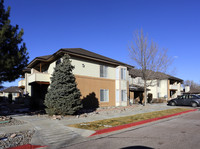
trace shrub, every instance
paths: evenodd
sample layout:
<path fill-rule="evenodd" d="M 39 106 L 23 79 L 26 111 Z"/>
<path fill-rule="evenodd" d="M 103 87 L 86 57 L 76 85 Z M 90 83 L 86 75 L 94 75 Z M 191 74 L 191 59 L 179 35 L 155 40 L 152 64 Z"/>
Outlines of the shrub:
<path fill-rule="evenodd" d="M 45 109 L 48 114 L 51 115 L 72 115 L 76 113 L 82 106 L 80 98 L 81 94 L 79 90 L 75 81 L 75 77 L 71 71 L 75 68 L 71 65 L 71 61 L 68 59 L 71 58 L 67 55 L 64 55 L 63 60 L 62 62 L 57 65 L 54 69 L 53 75 L 52 75 L 51 79 L 51 83 L 47 93 L 45 97 L 45 99 L 44 103 L 47 108 Z"/>

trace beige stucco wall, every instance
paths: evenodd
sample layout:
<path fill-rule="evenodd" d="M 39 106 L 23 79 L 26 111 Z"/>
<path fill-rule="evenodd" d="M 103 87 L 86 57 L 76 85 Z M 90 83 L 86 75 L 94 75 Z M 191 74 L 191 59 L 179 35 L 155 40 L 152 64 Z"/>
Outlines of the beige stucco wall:
<path fill-rule="evenodd" d="M 77 75 L 87 76 L 91 77 L 95 77 L 100 78 L 100 65 L 105 65 L 103 64 L 98 63 L 91 61 L 87 60 L 78 58 L 71 58 L 70 61 L 71 59 L 71 64 L 75 67 L 73 71 L 74 74 Z M 115 79 L 116 75 L 115 74 L 115 67 L 109 66 L 107 68 L 108 75 L 107 78 L 110 79 Z M 54 69 L 56 65 L 56 61 L 55 61 L 50 64 L 47 72 L 50 74 L 53 74 Z M 107 66 L 106 64 L 105 66 Z"/>
<path fill-rule="evenodd" d="M 116 76 L 115 71 L 115 67 L 105 65 L 105 64 L 98 63 L 86 60 L 74 58 L 73 60 L 73 58 L 71 59 L 72 63 L 71 64 L 76 67 L 75 68 L 73 71 L 74 74 L 76 75 L 80 75 L 94 77 L 100 78 L 100 66 L 103 65 L 107 66 L 107 73 L 108 73 L 106 78 L 111 79 L 115 79 Z"/>
<path fill-rule="evenodd" d="M 30 97 L 31 95 L 31 85 L 29 85 L 28 81 L 28 77 L 32 74 L 26 73 L 25 74 L 25 88 L 24 92 L 29 94 Z"/>
<path fill-rule="evenodd" d="M 154 80 L 153 79 L 152 86 L 147 87 L 151 90 L 147 92 L 153 94 L 153 98 L 158 98 L 158 94 L 159 92 L 159 97 L 162 98 L 166 97 L 164 98 L 166 98 L 168 94 L 168 86 L 167 88 L 168 84 L 167 86 L 168 81 L 167 80 Z M 158 85 L 157 87 L 157 82 L 159 81 L 160 83 L 159 87 Z"/>
<path fill-rule="evenodd" d="M 164 97 L 167 98 L 168 94 L 168 90 L 167 83 L 168 85 L 168 80 L 160 80 L 160 97 Z"/>
<path fill-rule="evenodd" d="M 56 65 L 56 61 L 55 61 L 50 64 L 48 69 L 47 72 L 52 75 L 54 71 L 54 69 Z"/>
<path fill-rule="evenodd" d="M 160 80 L 160 85 L 158 88 L 157 84 L 158 80 L 150 80 L 152 81 L 147 81 L 147 84 L 150 86 L 146 87 L 151 90 L 146 93 L 151 93 L 153 96 L 153 98 L 158 98 L 158 92 L 160 95 L 160 97 L 167 97 L 168 93 L 168 89 L 167 85 L 168 81 L 166 80 Z M 138 77 L 134 78 L 129 77 L 129 84 L 134 84 L 138 85 L 143 86 L 144 81 L 140 78 L 142 77 Z"/>

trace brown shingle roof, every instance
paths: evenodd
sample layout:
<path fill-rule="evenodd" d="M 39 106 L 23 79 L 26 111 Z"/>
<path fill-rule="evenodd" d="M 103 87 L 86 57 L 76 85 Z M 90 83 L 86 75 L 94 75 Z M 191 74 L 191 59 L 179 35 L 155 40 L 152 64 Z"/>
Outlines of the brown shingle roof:
<path fill-rule="evenodd" d="M 96 53 L 80 48 L 63 48 L 59 50 L 52 55 L 49 55 L 37 57 L 33 60 L 31 61 L 27 67 L 31 68 L 34 63 L 36 63 L 38 61 L 42 61 L 46 62 L 51 59 L 54 58 L 56 58 L 56 56 L 62 55 L 66 53 L 66 54 L 73 55 L 81 57 L 84 57 L 88 59 L 93 59 L 93 60 L 95 59 L 96 61 L 100 61 L 108 63 L 112 63 L 112 64 L 125 66 L 130 68 L 134 68 L 134 66 L 129 65 L 125 63 L 112 59 Z"/>
<path fill-rule="evenodd" d="M 177 80 L 182 82 L 183 80 L 179 78 L 169 75 L 165 74 L 166 73 L 156 72 L 149 70 L 149 75 L 148 79 L 150 80 L 151 79 L 157 79 L 161 80 L 164 79 L 168 79 Z M 142 73 L 141 69 L 131 69 L 129 72 L 129 74 L 133 77 L 142 77 Z"/>
<path fill-rule="evenodd" d="M 200 89 L 198 88 L 190 88 L 190 91 L 188 92 L 183 93 L 185 94 L 200 94 Z"/>
<path fill-rule="evenodd" d="M 19 86 L 12 86 L 10 87 L 5 89 L 0 92 L 11 93 L 22 93 L 24 91 L 20 88 L 17 87 Z"/>
<path fill-rule="evenodd" d="M 88 56 L 92 58 L 103 60 L 105 61 L 117 63 L 121 65 L 128 65 L 126 64 L 121 62 L 107 57 L 101 55 L 87 50 L 81 48 L 77 48 L 73 49 L 66 48 L 64 49 L 60 49 L 63 50 L 68 53 L 68 52 L 70 53 L 79 54 L 84 56 Z"/>
<path fill-rule="evenodd" d="M 49 59 L 52 55 L 47 55 L 43 56 L 36 57 L 36 58 L 41 59 L 45 59 L 45 60 Z"/>

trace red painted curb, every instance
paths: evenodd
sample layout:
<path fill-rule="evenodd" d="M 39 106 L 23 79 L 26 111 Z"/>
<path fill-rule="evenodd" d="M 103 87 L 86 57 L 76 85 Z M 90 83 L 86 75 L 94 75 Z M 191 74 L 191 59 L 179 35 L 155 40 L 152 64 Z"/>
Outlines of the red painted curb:
<path fill-rule="evenodd" d="M 100 134 L 108 133 L 110 132 L 119 130 L 135 126 L 151 122 L 167 118 L 179 115 L 190 112 L 197 111 L 197 109 L 193 109 L 191 110 L 185 111 L 173 114 L 160 117 L 149 119 L 145 120 L 132 123 L 128 124 L 126 124 L 118 126 L 113 127 L 100 130 L 97 131 L 93 134 L 89 136 L 101 135 Z"/>
<path fill-rule="evenodd" d="M 8 149 L 34 149 L 43 147 L 47 147 L 48 146 L 44 146 L 36 145 L 27 144 L 25 145 L 15 147 L 7 148 Z"/>

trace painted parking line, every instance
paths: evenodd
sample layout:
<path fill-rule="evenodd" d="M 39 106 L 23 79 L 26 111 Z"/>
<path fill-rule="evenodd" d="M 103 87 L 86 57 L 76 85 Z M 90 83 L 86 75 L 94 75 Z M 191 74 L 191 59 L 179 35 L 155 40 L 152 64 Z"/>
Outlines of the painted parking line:
<path fill-rule="evenodd" d="M 149 119 L 141 121 L 128 124 L 117 126 L 113 127 L 100 130 L 97 131 L 93 134 L 89 136 L 93 136 L 102 134 L 111 132 L 127 128 L 140 125 L 155 121 L 171 117 L 179 115 L 190 112 L 196 111 L 199 109 L 193 109 L 191 110 L 185 111 L 173 114 L 160 117 Z"/>

